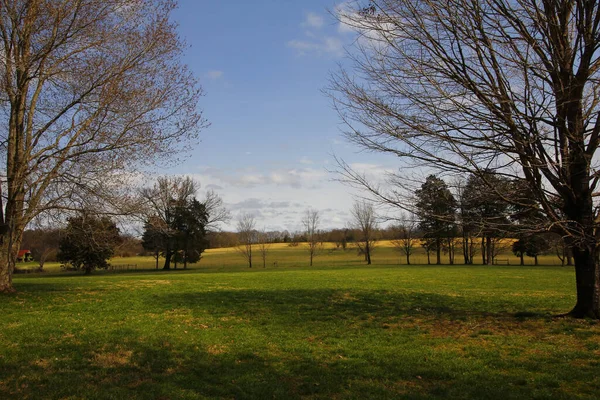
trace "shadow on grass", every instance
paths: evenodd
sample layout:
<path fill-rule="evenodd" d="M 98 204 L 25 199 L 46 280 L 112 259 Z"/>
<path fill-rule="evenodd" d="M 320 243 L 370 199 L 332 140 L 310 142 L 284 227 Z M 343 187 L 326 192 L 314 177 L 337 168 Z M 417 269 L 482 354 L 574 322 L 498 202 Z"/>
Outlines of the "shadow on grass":
<path fill-rule="evenodd" d="M 398 398 L 415 399 L 448 398 L 479 399 L 569 398 L 569 393 L 562 390 L 560 380 L 550 377 L 536 380 L 492 369 L 469 370 L 466 365 L 412 355 L 373 360 L 346 358 L 323 361 L 309 355 L 295 354 L 284 359 L 257 354 L 251 350 L 232 353 L 206 350 L 190 346 L 171 347 L 168 343 L 146 344 L 132 341 L 127 343 L 105 343 L 101 350 L 84 345 L 76 346 L 61 346 L 60 353 L 50 349 L 45 359 L 29 360 L 29 364 L 17 363 L 3 363 L 0 373 L 0 398 L 163 399 L 232 398 L 238 399 L 363 398 Z M 589 369 L 578 374 L 581 379 L 592 378 L 596 371 Z"/>
<path fill-rule="evenodd" d="M 401 332 L 411 329 L 411 320 L 425 321 L 429 328 L 451 321 L 461 322 L 547 320 L 550 314 L 522 309 L 528 307 L 522 298 L 514 300 L 479 299 L 430 293 L 343 289 L 276 289 L 254 290 L 217 289 L 210 291 L 184 291 L 173 285 L 154 290 L 149 289 L 135 293 L 142 299 L 129 311 L 140 317 L 161 316 L 152 322 L 159 332 L 153 336 L 124 326 L 115 334 L 115 327 L 103 321 L 90 327 L 78 342 L 51 343 L 44 341 L 26 343 L 0 360 L 0 398 L 179 399 L 214 398 L 256 399 L 337 398 L 427 398 L 510 399 L 545 397 L 568 398 L 567 385 L 573 379 L 591 382 L 599 374 L 595 365 L 579 367 L 572 373 L 559 353 L 543 356 L 553 373 L 538 372 L 547 364 L 532 364 L 539 369 L 535 379 L 503 359 L 498 349 L 491 355 L 438 352 L 432 348 L 430 338 L 422 338 L 422 332 Z M 168 316 L 172 310 L 183 310 L 199 320 L 210 319 L 210 325 L 204 331 L 195 331 L 195 345 L 173 334 L 186 317 Z M 69 284 L 20 282 L 20 290 L 26 292 L 68 290 Z M 102 290 L 106 304 L 125 294 L 121 291 Z M 400 327 L 391 335 L 386 327 L 399 323 Z"/>
<path fill-rule="evenodd" d="M 200 305 L 202 309 L 207 308 L 215 315 L 227 315 L 232 313 L 283 318 L 289 319 L 289 323 L 303 323 L 316 320 L 355 320 L 367 317 L 382 319 L 412 316 L 421 317 L 440 317 L 462 320 L 469 317 L 486 317 L 521 320 L 530 319 L 548 319 L 553 316 L 546 312 L 534 311 L 521 299 L 513 301 L 500 301 L 493 298 L 479 299 L 476 303 L 471 298 L 419 292 L 395 292 L 371 290 L 359 291 L 355 290 L 323 289 L 301 290 L 297 289 L 281 290 L 226 290 L 220 289 L 215 291 L 163 293 L 152 295 L 152 304 L 156 307 L 160 306 L 165 309 L 180 307 L 193 309 Z M 302 321 L 297 321 L 298 316 L 302 316 Z"/>

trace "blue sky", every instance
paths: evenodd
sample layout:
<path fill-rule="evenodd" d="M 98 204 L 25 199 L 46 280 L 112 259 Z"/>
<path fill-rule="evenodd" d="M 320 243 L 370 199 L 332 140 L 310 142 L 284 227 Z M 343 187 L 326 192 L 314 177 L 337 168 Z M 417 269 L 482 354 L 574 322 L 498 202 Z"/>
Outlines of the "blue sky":
<path fill-rule="evenodd" d="M 343 157 L 347 162 L 376 173 L 391 167 L 384 165 L 382 156 L 361 153 L 342 138 L 339 120 L 328 98 L 320 91 L 326 86 L 329 74 L 344 62 L 344 46 L 352 42 L 354 36 L 329 13 L 337 6 L 332 0 L 293 1 L 279 0 L 237 1 L 233 0 L 221 1 L 181 0 L 172 17 L 179 25 L 179 32 L 190 47 L 187 51 L 185 61 L 197 77 L 206 93 L 199 106 L 212 126 L 201 132 L 201 142 L 180 166 L 165 172 L 195 176 L 203 191 L 211 188 L 219 193 L 231 211 L 233 219 L 224 229 L 234 229 L 237 216 L 242 213 L 253 213 L 260 228 L 294 231 L 301 228 L 301 218 L 308 207 L 320 210 L 323 228 L 342 227 L 350 221 L 349 210 L 354 200 L 351 189 L 337 182 L 328 171 L 334 168 L 332 154 Z"/>

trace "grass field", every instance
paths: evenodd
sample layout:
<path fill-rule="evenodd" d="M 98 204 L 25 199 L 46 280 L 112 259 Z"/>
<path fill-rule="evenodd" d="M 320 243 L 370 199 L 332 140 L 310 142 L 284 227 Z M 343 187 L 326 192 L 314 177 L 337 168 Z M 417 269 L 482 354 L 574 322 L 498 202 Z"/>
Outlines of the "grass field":
<path fill-rule="evenodd" d="M 379 248 L 379 264 L 367 267 L 351 252 L 323 252 L 312 269 L 307 266 L 301 248 L 273 247 L 269 267 L 248 269 L 238 254 L 228 249 L 209 251 L 201 263 L 189 270 L 118 273 L 21 275 L 14 278 L 18 293 L 0 298 L 0 398 L 105 399 L 294 398 L 417 398 L 505 399 L 536 398 L 597 398 L 600 387 L 600 326 L 596 322 L 554 318 L 574 305 L 574 276 L 571 268 L 550 266 L 397 266 L 397 256 L 389 249 Z M 134 261 L 151 269 L 154 261 L 140 258 Z"/>

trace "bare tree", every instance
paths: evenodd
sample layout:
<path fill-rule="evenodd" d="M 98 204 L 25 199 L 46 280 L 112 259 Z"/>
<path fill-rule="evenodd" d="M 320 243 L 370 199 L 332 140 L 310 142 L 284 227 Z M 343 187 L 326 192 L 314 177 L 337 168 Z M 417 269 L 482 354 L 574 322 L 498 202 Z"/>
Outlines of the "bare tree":
<path fill-rule="evenodd" d="M 355 28 L 361 37 L 352 53 L 354 71 L 343 71 L 333 76 L 330 93 L 347 130 L 347 138 L 365 148 L 398 156 L 404 167 L 428 167 L 430 171 L 450 175 L 473 174 L 484 181 L 488 190 L 510 203 L 533 206 L 531 200 L 504 193 L 486 180 L 486 172 L 523 182 L 548 222 L 528 227 L 530 231 L 552 230 L 560 234 L 572 250 L 576 273 L 577 301 L 570 316 L 600 318 L 600 276 L 598 226 L 600 208 L 596 206 L 600 173 L 596 152 L 600 143 L 599 93 L 600 61 L 600 8 L 597 1 L 580 0 L 536 1 L 490 0 L 441 2 L 436 0 L 373 0 L 343 14 L 341 20 Z M 391 191 L 377 187 L 349 168 L 343 169 L 346 178 L 368 189 L 379 199 L 402 207 L 402 188 L 396 187 Z"/>
<path fill-rule="evenodd" d="M 272 235 L 264 229 L 258 233 L 258 247 L 263 263 L 263 268 L 266 268 L 266 263 L 267 255 L 270 249 L 272 242 Z"/>
<path fill-rule="evenodd" d="M 317 255 L 319 250 L 321 246 L 321 241 L 319 229 L 320 218 L 318 210 L 308 209 L 305 213 L 302 222 L 305 232 L 307 244 L 307 249 L 309 253 L 310 259 L 310 266 L 312 266 L 314 257 Z"/>
<path fill-rule="evenodd" d="M 247 261 L 249 268 L 252 268 L 252 247 L 257 241 L 257 232 L 255 228 L 256 224 L 255 216 L 251 214 L 242 214 L 239 218 L 237 223 L 238 241 L 237 249 Z"/>
<path fill-rule="evenodd" d="M 202 203 L 205 207 L 208 217 L 206 228 L 208 233 L 214 232 L 220 230 L 220 224 L 229 221 L 231 217 L 230 212 L 226 208 L 221 197 L 213 190 L 208 190 L 205 195 L 204 199 Z"/>
<path fill-rule="evenodd" d="M 363 254 L 368 265 L 371 265 L 371 257 L 375 244 L 375 236 L 377 224 L 375 211 L 372 203 L 364 201 L 358 201 L 354 203 L 351 213 L 357 230 L 360 235 L 358 239 L 357 244 Z"/>
<path fill-rule="evenodd" d="M 408 216 L 404 213 L 400 218 L 400 223 L 392 228 L 396 238 L 392 240 L 393 246 L 405 256 L 407 265 L 411 265 L 410 258 L 414 251 L 414 248 L 418 240 L 415 236 L 418 224 L 414 215 Z"/>
<path fill-rule="evenodd" d="M 205 123 L 197 111 L 197 103 L 201 93 L 190 71 L 180 62 L 183 46 L 169 15 L 176 4 L 171 0 L 132 1 L 128 0 L 101 1 L 93 0 L 16 0 L 3 2 L 0 11 L 0 106 L 6 123 L 0 125 L 1 158 L 6 167 L 1 169 L 0 240 L 0 291 L 12 291 L 12 273 L 24 228 L 37 215 L 55 209 L 80 209 L 92 202 L 96 211 L 118 206 L 126 197 L 122 190 L 125 173 L 146 166 L 158 160 L 171 161 L 174 153 L 186 147 Z"/>

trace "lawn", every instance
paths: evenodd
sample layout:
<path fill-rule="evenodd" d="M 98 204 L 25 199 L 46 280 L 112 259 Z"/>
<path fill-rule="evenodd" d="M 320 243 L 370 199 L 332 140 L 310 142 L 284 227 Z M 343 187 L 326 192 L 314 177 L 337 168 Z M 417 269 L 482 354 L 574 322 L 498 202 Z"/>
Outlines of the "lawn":
<path fill-rule="evenodd" d="M 248 269 L 235 251 L 223 250 L 209 252 L 200 264 L 189 270 L 112 273 L 20 275 L 14 279 L 18 293 L 0 299 L 0 398 L 105 399 L 294 398 L 424 398 L 503 398 L 596 398 L 600 387 L 600 325 L 595 322 L 556 318 L 574 305 L 574 276 L 571 268 L 551 266 L 398 266 L 396 255 L 375 266 L 363 266 L 359 258 L 339 252 L 324 252 L 313 269 L 306 266 L 299 249 L 273 248 L 272 255 L 278 265 Z M 138 259 L 148 268 L 153 266 L 151 259 Z"/>

